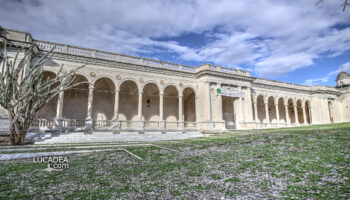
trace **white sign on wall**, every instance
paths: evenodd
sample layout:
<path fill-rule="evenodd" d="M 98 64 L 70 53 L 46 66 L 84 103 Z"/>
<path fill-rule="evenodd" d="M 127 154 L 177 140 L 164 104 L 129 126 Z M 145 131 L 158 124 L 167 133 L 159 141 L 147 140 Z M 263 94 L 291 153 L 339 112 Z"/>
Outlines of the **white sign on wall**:
<path fill-rule="evenodd" d="M 222 88 L 217 88 L 217 93 L 222 95 L 223 96 L 236 97 L 240 97 L 244 98 L 245 94 L 243 91 L 235 89 L 236 88 L 224 87 Z"/>

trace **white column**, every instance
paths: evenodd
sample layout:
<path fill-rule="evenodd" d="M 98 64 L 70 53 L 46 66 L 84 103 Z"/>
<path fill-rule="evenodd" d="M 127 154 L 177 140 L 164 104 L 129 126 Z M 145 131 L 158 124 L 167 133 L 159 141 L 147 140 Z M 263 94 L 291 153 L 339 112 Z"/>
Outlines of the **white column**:
<path fill-rule="evenodd" d="M 195 110 L 196 122 L 197 122 L 201 121 L 199 119 L 199 108 L 198 110 L 199 106 L 199 98 L 197 95 L 195 98 Z"/>
<path fill-rule="evenodd" d="M 182 97 L 184 96 L 180 95 L 178 96 L 179 100 L 179 121 L 182 122 L 183 120 L 183 102 Z"/>
<path fill-rule="evenodd" d="M 115 90 L 115 98 L 114 111 L 114 115 L 113 119 L 116 120 L 118 120 L 119 106 L 119 90 Z"/>
<path fill-rule="evenodd" d="M 88 104 L 87 116 L 87 120 L 92 120 L 92 114 L 93 98 L 93 89 L 94 89 L 93 85 L 90 85 L 89 88 Z"/>
<path fill-rule="evenodd" d="M 253 103 L 254 105 L 254 113 L 255 119 L 254 117 L 255 122 L 258 122 L 258 118 L 257 105 L 257 101 L 255 98 Z"/>
<path fill-rule="evenodd" d="M 279 117 L 280 119 L 279 112 L 279 108 L 278 104 L 279 103 L 275 104 L 276 118 L 278 124 L 280 122 Z"/>
<path fill-rule="evenodd" d="M 62 119 L 63 108 L 64 92 L 65 91 L 63 91 L 59 93 L 57 105 L 56 115 L 56 119 Z"/>
<path fill-rule="evenodd" d="M 142 120 L 142 100 L 143 92 L 139 92 L 138 95 L 139 93 L 138 100 L 138 116 L 139 120 Z"/>
<path fill-rule="evenodd" d="M 305 125 L 306 123 L 307 125 L 306 118 L 305 108 L 303 105 L 302 107 L 302 111 L 303 117 L 304 121 L 303 119 Z"/>
<path fill-rule="evenodd" d="M 292 107 L 294 108 L 295 122 L 297 125 L 299 123 L 297 111 L 297 106 L 295 105 Z"/>
<path fill-rule="evenodd" d="M 266 123 L 270 123 L 269 119 L 269 115 L 268 104 L 267 102 L 264 102 L 265 106 L 266 122 Z"/>
<path fill-rule="evenodd" d="M 290 123 L 289 112 L 288 108 L 288 104 L 283 105 L 285 106 L 285 111 L 286 119 L 286 123 Z"/>
<path fill-rule="evenodd" d="M 163 99 L 164 95 L 161 93 L 159 94 L 160 98 L 160 106 L 159 104 L 160 108 L 159 106 L 159 113 L 160 111 L 159 116 L 159 121 L 163 121 Z"/>

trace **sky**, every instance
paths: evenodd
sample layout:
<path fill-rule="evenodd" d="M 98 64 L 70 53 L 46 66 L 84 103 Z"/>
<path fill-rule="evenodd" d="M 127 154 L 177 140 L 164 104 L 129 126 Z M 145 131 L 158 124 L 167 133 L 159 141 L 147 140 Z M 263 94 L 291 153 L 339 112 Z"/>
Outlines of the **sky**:
<path fill-rule="evenodd" d="M 317 0 L 215 0 L 85 0 L 0 0 L 0 27 L 30 32 L 35 39 L 55 42 L 143 57 L 194 66 L 198 66 L 207 63 L 246 70 L 250 71 L 252 76 L 306 85 L 323 85 L 334 86 L 336 77 L 341 70 L 350 71 L 350 6 L 343 12 L 340 6 L 345 0 L 325 0 L 316 6 Z"/>

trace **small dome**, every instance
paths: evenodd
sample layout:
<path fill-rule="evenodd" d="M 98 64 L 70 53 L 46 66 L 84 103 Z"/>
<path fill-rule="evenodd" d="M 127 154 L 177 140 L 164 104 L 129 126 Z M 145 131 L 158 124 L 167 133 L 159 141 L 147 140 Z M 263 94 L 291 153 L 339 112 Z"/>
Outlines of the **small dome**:
<path fill-rule="evenodd" d="M 336 81 L 337 80 L 342 79 L 350 77 L 350 74 L 346 72 L 342 71 L 338 74 Z"/>

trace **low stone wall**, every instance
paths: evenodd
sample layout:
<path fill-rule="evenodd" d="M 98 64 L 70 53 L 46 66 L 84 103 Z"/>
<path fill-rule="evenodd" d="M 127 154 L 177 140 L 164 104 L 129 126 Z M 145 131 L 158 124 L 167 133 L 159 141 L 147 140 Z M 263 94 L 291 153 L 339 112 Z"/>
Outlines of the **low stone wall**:
<path fill-rule="evenodd" d="M 0 145 L 6 145 L 10 144 L 10 140 L 9 125 L 9 121 L 8 117 L 2 116 L 0 116 Z"/>

